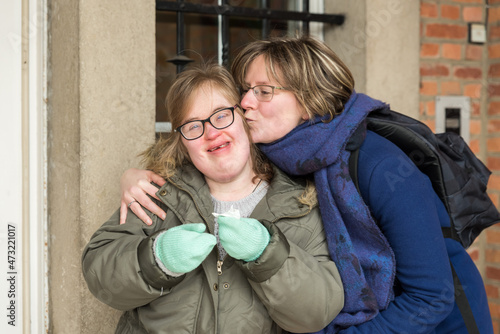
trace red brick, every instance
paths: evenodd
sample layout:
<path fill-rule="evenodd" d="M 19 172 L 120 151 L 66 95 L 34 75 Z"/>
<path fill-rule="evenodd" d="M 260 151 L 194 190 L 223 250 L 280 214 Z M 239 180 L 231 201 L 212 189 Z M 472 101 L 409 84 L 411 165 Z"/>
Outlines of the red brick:
<path fill-rule="evenodd" d="M 489 84 L 488 87 L 488 95 L 491 97 L 500 96 L 500 84 Z"/>
<path fill-rule="evenodd" d="M 500 120 L 496 119 L 490 119 L 489 121 L 488 119 L 487 125 L 488 133 L 499 133 L 500 135 Z"/>
<path fill-rule="evenodd" d="M 469 143 L 469 146 L 472 152 L 477 155 L 479 154 L 480 146 L 479 142 L 476 138 L 475 140 L 471 140 Z"/>
<path fill-rule="evenodd" d="M 489 28 L 488 26 L 489 34 L 489 39 L 491 40 L 495 40 L 500 38 L 500 26 L 490 26 Z"/>
<path fill-rule="evenodd" d="M 499 334 L 500 332 L 500 324 L 497 320 L 496 322 L 493 318 L 492 322 L 493 328 L 493 333 L 495 334 Z"/>
<path fill-rule="evenodd" d="M 482 85 L 480 84 L 469 84 L 464 86 L 464 95 L 473 98 L 480 98 L 481 94 Z"/>
<path fill-rule="evenodd" d="M 420 85 L 420 94 L 423 95 L 430 95 L 434 96 L 437 95 L 437 82 L 435 81 L 422 81 Z"/>
<path fill-rule="evenodd" d="M 463 10 L 463 19 L 467 22 L 482 22 L 483 20 L 483 11 L 484 11 L 483 7 L 465 7 Z"/>
<path fill-rule="evenodd" d="M 499 43 L 495 43 L 488 46 L 488 57 L 491 59 L 500 58 L 500 45 Z"/>
<path fill-rule="evenodd" d="M 491 174 L 489 179 L 488 182 L 487 187 L 490 191 L 493 190 L 500 190 L 500 176 L 499 176 L 495 174 Z M 500 245 L 500 242 L 496 242 L 499 243 Z"/>
<path fill-rule="evenodd" d="M 489 169 L 493 171 L 494 170 L 500 171 L 500 158 L 498 157 L 489 157 L 486 164 Z"/>
<path fill-rule="evenodd" d="M 500 102 L 494 101 L 493 101 L 489 103 L 488 108 L 488 115 L 491 116 L 496 115 L 500 115 Z"/>
<path fill-rule="evenodd" d="M 499 288 L 496 286 L 489 284 L 485 284 L 485 289 L 488 297 L 491 298 L 499 298 L 500 294 L 499 293 Z"/>
<path fill-rule="evenodd" d="M 457 78 L 464 79 L 480 79 L 482 76 L 482 71 L 480 68 L 474 67 L 458 67 L 454 69 L 454 74 Z"/>
<path fill-rule="evenodd" d="M 428 127 L 430 128 L 432 132 L 435 132 L 435 121 L 433 120 L 422 120 L 422 124 L 423 123 Z"/>
<path fill-rule="evenodd" d="M 461 93 L 461 87 L 459 82 L 455 81 L 444 81 L 446 82 L 442 82 L 440 86 L 441 86 L 440 93 L 442 95 L 460 95 Z"/>
<path fill-rule="evenodd" d="M 479 135 L 481 131 L 481 121 L 477 120 L 470 120 L 470 133 L 474 135 Z"/>
<path fill-rule="evenodd" d="M 420 68 L 420 75 L 423 76 L 448 76 L 449 74 L 449 68 L 447 65 L 435 64 L 422 64 Z"/>
<path fill-rule="evenodd" d="M 465 3 L 483 3 L 484 0 L 453 0 L 454 2 Z"/>
<path fill-rule="evenodd" d="M 498 229 L 494 228 L 490 228 L 486 230 L 486 239 L 488 244 L 500 244 L 500 232 Z"/>
<path fill-rule="evenodd" d="M 471 247 L 467 249 L 467 252 L 471 258 L 474 262 L 478 261 L 479 257 L 479 251 L 477 247 Z"/>
<path fill-rule="evenodd" d="M 488 152 L 496 152 L 496 153 L 500 152 L 500 137 L 496 137 L 498 138 L 493 138 L 487 139 L 487 148 Z"/>
<path fill-rule="evenodd" d="M 499 223 L 492 225 L 490 229 L 488 230 L 492 230 L 499 231 L 500 233 L 500 223 Z M 498 243 L 500 244 L 500 240 Z"/>
<path fill-rule="evenodd" d="M 468 29 L 466 26 L 453 24 L 430 23 L 426 25 L 426 29 L 425 36 L 433 38 L 461 39 L 466 39 L 468 34 Z"/>
<path fill-rule="evenodd" d="M 500 209 L 500 203 L 498 193 L 493 193 L 489 192 L 488 194 L 492 202 L 497 208 L 499 211 Z"/>
<path fill-rule="evenodd" d="M 486 277 L 493 280 L 497 280 L 500 281 L 500 268 L 493 267 L 491 266 L 487 266 L 486 269 Z M 497 313 L 500 317 L 500 305 L 497 305 L 498 309 L 496 312 L 496 315 Z"/>
<path fill-rule="evenodd" d="M 436 132 L 436 121 L 434 119 L 430 119 L 424 122 L 427 126 L 432 132 Z"/>
<path fill-rule="evenodd" d="M 420 13 L 421 17 L 435 18 L 438 17 L 438 12 L 437 8 L 438 8 L 436 4 L 432 3 L 428 3 L 422 2 L 420 7 Z"/>
<path fill-rule="evenodd" d="M 494 320 L 496 318 L 500 318 L 500 305 L 492 301 L 488 301 L 491 316 Z M 488 269 L 490 268 L 487 268 L 487 272 L 488 274 Z"/>
<path fill-rule="evenodd" d="M 434 116 L 435 114 L 435 101 L 428 101 L 426 104 L 426 112 L 428 116 Z"/>
<path fill-rule="evenodd" d="M 433 43 L 425 43 L 421 45 L 420 56 L 424 58 L 437 58 L 439 55 L 439 44 Z"/>
<path fill-rule="evenodd" d="M 442 45 L 442 54 L 443 58 L 458 60 L 462 58 L 462 45 L 458 44 L 456 44 L 446 43 Z"/>
<path fill-rule="evenodd" d="M 468 44 L 466 47 L 465 55 L 465 59 L 468 60 L 482 60 L 483 46 L 481 45 L 474 45 Z"/>
<path fill-rule="evenodd" d="M 471 115 L 474 116 L 480 116 L 481 111 L 481 107 L 479 103 L 475 102 L 472 102 L 471 105 L 471 111 L 472 109 Z"/>
<path fill-rule="evenodd" d="M 460 18 L 460 7 L 456 5 L 441 5 L 441 18 L 447 19 L 456 20 Z"/>
<path fill-rule="evenodd" d="M 491 64 L 489 68 L 488 75 L 493 78 L 500 77 L 500 63 L 496 63 L 498 64 Z"/>
<path fill-rule="evenodd" d="M 489 8 L 488 17 L 488 23 L 494 23 L 499 21 L 500 19 L 500 7 L 491 7 Z"/>
<path fill-rule="evenodd" d="M 500 250 L 496 249 L 486 249 L 485 254 L 485 258 L 486 262 L 491 263 L 500 263 Z"/>
<path fill-rule="evenodd" d="M 419 114 L 422 116 L 433 116 L 435 113 L 435 104 L 434 100 L 430 100 L 432 101 L 420 101 L 419 104 Z"/>

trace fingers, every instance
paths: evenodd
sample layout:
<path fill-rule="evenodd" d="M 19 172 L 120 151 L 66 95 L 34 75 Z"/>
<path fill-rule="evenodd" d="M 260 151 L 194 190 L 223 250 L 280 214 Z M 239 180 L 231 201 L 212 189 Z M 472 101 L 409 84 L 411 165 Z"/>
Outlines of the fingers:
<path fill-rule="evenodd" d="M 134 201 L 129 207 L 134 214 L 147 225 L 152 225 L 152 220 L 148 215 L 143 209 L 141 205 L 136 201 Z"/>
<path fill-rule="evenodd" d="M 146 195 L 149 195 L 159 200 L 159 199 L 156 195 L 158 188 L 152 184 L 151 184 L 149 180 L 139 180 L 137 186 L 133 186 L 126 192 L 124 192 L 124 196 L 127 195 L 137 201 L 144 207 L 162 219 L 165 219 L 166 215 L 165 211 L 163 210 Z M 143 210 L 140 207 L 141 216 Z M 135 212 L 134 208 L 131 210 Z"/>
<path fill-rule="evenodd" d="M 150 172 L 149 177 L 150 181 L 151 181 L 157 184 L 161 187 L 162 186 L 166 183 L 165 179 L 164 179 L 160 176 L 157 174 L 153 172 Z"/>
<path fill-rule="evenodd" d="M 162 219 L 165 219 L 166 215 L 165 211 L 164 211 L 148 197 L 144 190 L 138 187 L 135 187 L 126 192 L 122 193 L 122 199 L 120 209 L 120 224 L 124 224 L 127 214 L 127 207 L 140 219 L 148 225 L 152 225 L 152 220 L 144 210 L 143 207 L 147 209 L 154 214 Z M 147 192 L 154 194 L 158 189 L 154 186 L 148 183 Z"/>
<path fill-rule="evenodd" d="M 130 192 L 136 194 L 140 195 L 141 194 L 146 193 L 152 197 L 159 199 L 156 194 L 156 192 L 160 189 L 156 187 L 156 186 L 145 180 L 140 180 L 138 183 L 137 187 L 132 188 Z"/>
<path fill-rule="evenodd" d="M 123 224 L 125 224 L 128 210 L 127 209 L 127 204 L 125 204 L 122 200 L 120 207 L 120 225 Z"/>
<path fill-rule="evenodd" d="M 129 203 L 130 203 L 135 200 L 134 199 L 126 194 L 122 194 L 120 205 L 120 224 L 125 224 L 128 213 Z"/>
<path fill-rule="evenodd" d="M 151 183 L 152 181 L 159 185 L 163 185 L 167 182 L 158 175 L 150 171 L 131 168 L 125 171 L 121 178 L 121 185 L 122 197 L 120 209 L 120 224 L 125 223 L 127 215 L 127 208 L 130 208 L 135 215 L 145 223 L 148 225 L 152 225 L 152 220 L 146 213 L 142 207 L 143 207 L 162 219 L 165 219 L 166 213 L 146 195 L 149 195 L 157 199 L 156 193 L 159 189 Z"/>
<path fill-rule="evenodd" d="M 136 212 L 135 208 L 142 216 L 143 211 L 145 215 L 145 213 L 141 206 L 141 205 L 147 209 L 154 214 L 161 218 L 161 219 L 165 219 L 166 215 L 165 211 L 164 211 L 156 204 L 143 192 L 138 192 L 140 193 L 135 194 L 134 199 L 138 202 L 141 204 L 136 203 L 134 203 L 130 206 L 132 210 L 135 214 Z M 139 218 L 144 221 L 141 217 L 141 216 L 138 215 Z M 157 190 L 154 186 L 151 187 L 155 188 Z"/>

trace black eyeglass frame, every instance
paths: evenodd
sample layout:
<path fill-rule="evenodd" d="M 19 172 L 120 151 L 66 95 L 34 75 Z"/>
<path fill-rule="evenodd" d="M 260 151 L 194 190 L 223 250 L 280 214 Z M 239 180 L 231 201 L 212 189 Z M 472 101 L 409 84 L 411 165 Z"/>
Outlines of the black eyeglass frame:
<path fill-rule="evenodd" d="M 205 123 L 208 123 L 207 122 L 214 127 L 214 128 L 219 130 L 224 129 L 232 125 L 234 122 L 235 117 L 234 116 L 234 110 L 240 106 L 237 104 L 232 107 L 223 108 L 215 111 L 207 118 L 203 120 L 193 120 L 185 123 L 174 129 L 174 132 L 179 132 L 185 140 L 195 140 L 203 136 L 203 135 L 205 131 Z M 232 120 L 228 125 L 222 127 L 218 127 L 213 124 L 210 120 L 214 115 L 225 110 L 231 110 Z M 187 138 L 183 132 L 182 133 L 181 128 L 188 124 L 195 122 L 201 122 L 202 124 L 202 131 L 200 135 L 194 138 Z"/>

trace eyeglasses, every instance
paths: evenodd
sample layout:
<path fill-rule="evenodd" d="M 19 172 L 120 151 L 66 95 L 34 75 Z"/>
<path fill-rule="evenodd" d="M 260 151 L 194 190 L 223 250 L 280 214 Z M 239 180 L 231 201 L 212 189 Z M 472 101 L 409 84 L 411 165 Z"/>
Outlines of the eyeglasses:
<path fill-rule="evenodd" d="M 194 140 L 199 138 L 204 134 L 205 126 L 206 122 L 210 123 L 215 129 L 223 129 L 229 127 L 234 121 L 234 109 L 239 106 L 235 104 L 235 106 L 227 108 L 221 109 L 215 112 L 205 120 L 196 120 L 187 122 L 174 130 L 176 132 L 180 132 L 183 137 L 187 140 Z"/>
<path fill-rule="evenodd" d="M 274 86 L 268 85 L 257 85 L 244 90 L 245 89 L 240 89 L 241 95 L 243 99 L 244 95 L 250 90 L 252 90 L 254 95 L 257 99 L 258 101 L 263 102 L 267 102 L 271 101 L 274 95 L 274 90 L 276 89 L 283 90 L 287 90 L 287 88 L 283 87 Z"/>

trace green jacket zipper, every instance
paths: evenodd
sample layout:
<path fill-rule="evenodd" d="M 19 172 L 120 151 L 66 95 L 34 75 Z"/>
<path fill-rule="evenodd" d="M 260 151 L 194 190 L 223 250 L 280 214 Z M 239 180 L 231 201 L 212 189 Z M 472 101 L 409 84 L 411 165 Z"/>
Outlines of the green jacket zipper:
<path fill-rule="evenodd" d="M 227 256 L 226 254 L 221 260 L 219 250 L 217 247 L 217 257 L 218 259 L 216 263 L 217 272 L 220 277 L 222 274 L 222 268 L 224 261 Z M 180 190 L 181 190 L 189 194 L 197 210 L 201 217 L 203 217 L 203 215 L 196 202 L 190 192 L 180 187 L 175 183 L 170 181 L 170 185 L 171 184 Z M 271 224 L 273 224 L 277 221 L 281 219 L 288 218 L 299 218 L 305 216 L 311 212 L 311 208 L 304 213 L 299 215 L 293 216 L 287 216 L 276 218 L 275 220 L 271 221 Z M 207 228 L 211 234 L 215 236 L 214 231 L 211 230 L 210 227 L 206 221 L 205 222 Z"/>

